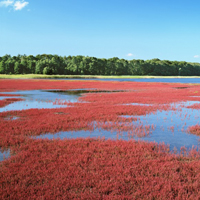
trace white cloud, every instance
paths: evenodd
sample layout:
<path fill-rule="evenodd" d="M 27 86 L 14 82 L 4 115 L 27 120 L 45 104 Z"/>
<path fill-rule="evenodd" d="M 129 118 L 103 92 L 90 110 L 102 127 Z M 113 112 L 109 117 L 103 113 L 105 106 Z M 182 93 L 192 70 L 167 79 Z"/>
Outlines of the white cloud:
<path fill-rule="evenodd" d="M 19 1 L 19 0 L 18 1 L 10 0 L 2 0 L 4 1 L 0 1 L 0 7 L 5 7 L 12 6 L 14 10 L 21 10 L 22 9 L 30 3 L 28 2 L 23 0 Z"/>
<path fill-rule="evenodd" d="M 134 57 L 135 55 L 131 53 L 128 53 L 127 56 L 130 57 Z"/>
<path fill-rule="evenodd" d="M 195 55 L 194 58 L 199 58 L 200 56 L 200 55 Z"/>
<path fill-rule="evenodd" d="M 5 0 L 0 2 L 0 7 L 6 7 L 10 6 L 15 2 L 12 0 Z"/>
<path fill-rule="evenodd" d="M 22 9 L 30 3 L 28 2 L 20 1 L 16 1 L 14 4 L 14 10 L 21 10 Z"/>

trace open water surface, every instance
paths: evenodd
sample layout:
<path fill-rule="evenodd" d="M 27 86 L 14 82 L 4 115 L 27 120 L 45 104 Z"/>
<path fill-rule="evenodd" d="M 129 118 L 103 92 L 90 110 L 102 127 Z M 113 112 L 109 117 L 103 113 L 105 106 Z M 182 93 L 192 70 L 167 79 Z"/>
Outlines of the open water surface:
<path fill-rule="evenodd" d="M 2 152 L 1 150 L 0 152 L 0 161 L 1 161 L 8 158 L 10 155 L 10 151 L 8 150 L 4 151 Z"/>
<path fill-rule="evenodd" d="M 0 112 L 3 112 L 15 110 L 20 110 L 36 108 L 38 109 L 47 108 L 55 108 L 66 107 L 66 105 L 57 105 L 53 103 L 57 100 L 73 102 L 77 102 L 78 98 L 81 95 L 79 94 L 72 94 L 74 95 L 67 93 L 61 93 L 51 92 L 54 91 L 48 92 L 47 90 L 41 91 L 43 90 L 31 90 L 30 91 L 26 91 L 6 92 L 2 93 L 5 94 L 11 94 L 22 95 L 18 97 L 13 96 L 11 97 L 0 97 L 1 98 L 0 100 L 2 100 L 8 98 L 21 98 L 25 101 L 20 101 L 14 102 L 2 108 L 0 108 Z"/>
<path fill-rule="evenodd" d="M 58 138 L 62 139 L 67 138 L 75 138 L 82 137 L 80 138 L 93 137 L 97 138 L 102 137 L 106 139 L 117 139 L 130 140 L 130 139 L 161 143 L 169 144 L 170 150 L 178 149 L 177 150 L 179 153 L 180 148 L 184 146 L 189 150 L 194 147 L 199 148 L 200 146 L 200 137 L 192 134 L 188 134 L 188 127 L 197 124 L 199 121 L 199 112 L 198 110 L 182 107 L 185 103 L 182 103 L 175 106 L 182 110 L 170 111 L 157 111 L 156 113 L 152 113 L 144 116 L 140 116 L 136 122 L 132 122 L 135 127 L 142 125 L 143 127 L 150 125 L 153 125 L 153 128 L 150 128 L 150 132 L 148 135 L 145 129 L 144 130 L 147 135 L 144 137 L 140 137 L 124 132 L 120 133 L 116 131 L 111 132 L 111 131 L 100 129 L 95 129 L 92 131 L 87 131 L 83 130 L 77 131 L 66 131 L 60 132 L 56 134 L 50 134 L 50 133 L 38 136 L 35 138 L 43 138 L 54 139 Z M 192 101 L 185 104 L 186 105 L 191 105 L 197 103 Z M 132 117 L 138 117 L 136 116 L 122 116 L 127 118 Z"/>
<path fill-rule="evenodd" d="M 200 82 L 200 78 L 95 78 L 97 79 L 93 78 L 83 78 L 85 79 L 81 78 L 70 78 L 68 79 L 62 79 L 65 80 L 92 80 L 99 81 L 97 80 L 102 81 L 115 81 L 122 82 L 126 81 L 133 82 L 156 82 L 173 83 L 188 83 L 199 84 Z"/>

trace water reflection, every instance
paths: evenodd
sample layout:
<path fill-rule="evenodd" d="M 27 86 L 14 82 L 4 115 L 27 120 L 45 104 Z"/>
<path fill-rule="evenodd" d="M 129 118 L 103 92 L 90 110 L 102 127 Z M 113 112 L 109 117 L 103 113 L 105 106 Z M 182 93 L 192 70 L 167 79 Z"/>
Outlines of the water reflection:
<path fill-rule="evenodd" d="M 84 81 L 85 80 L 106 81 L 115 81 L 122 82 L 126 81 L 133 82 L 158 82 L 162 83 L 160 82 L 167 83 L 198 83 L 199 85 L 200 81 L 200 78 L 187 78 L 182 77 L 178 78 L 84 78 Z M 65 80 L 83 80 L 83 79 L 79 78 L 71 78 L 67 79 L 62 79 Z"/>
<path fill-rule="evenodd" d="M 4 107 L 0 108 L 0 112 L 10 111 L 15 110 L 29 109 L 36 108 L 40 109 L 45 108 L 55 108 L 66 107 L 66 105 L 57 105 L 52 102 L 56 102 L 54 101 L 58 100 L 61 102 L 64 101 L 77 102 L 80 95 L 76 94 L 72 95 L 65 93 L 61 93 L 51 92 L 39 90 L 32 90 L 28 91 L 6 92 L 2 93 L 5 94 L 11 94 L 22 95 L 19 97 L 25 100 L 23 101 L 14 102 Z M 6 98 L 8 97 L 4 97 L 2 98 Z"/>
<path fill-rule="evenodd" d="M 0 150 L 0 161 L 2 161 L 6 159 L 10 156 L 10 150 L 8 150 L 1 152 Z"/>
<path fill-rule="evenodd" d="M 181 133 L 175 132 L 173 133 L 168 130 L 163 131 L 161 127 L 157 127 L 151 134 L 147 136 L 142 138 L 138 137 L 132 137 L 125 132 L 121 133 L 119 133 L 115 131 L 111 132 L 111 131 L 95 129 L 94 131 L 83 131 L 85 130 L 79 131 L 70 132 L 68 131 L 64 132 L 60 132 L 56 134 L 50 134 L 50 133 L 42 135 L 35 137 L 37 139 L 58 139 L 56 138 L 64 139 L 69 138 L 67 139 L 74 138 L 85 138 L 89 137 L 93 138 L 97 138 L 114 139 L 114 140 L 119 139 L 127 140 L 133 139 L 139 141 L 144 141 L 161 143 L 163 142 L 170 145 L 170 150 L 172 150 L 176 148 L 178 152 L 182 146 L 184 146 L 188 149 L 190 149 L 194 146 L 195 147 L 199 147 L 200 143 L 199 141 L 199 137 L 195 135 L 190 135 L 185 133 Z"/>
<path fill-rule="evenodd" d="M 184 146 L 188 149 L 195 147 L 200 148 L 200 143 L 199 136 L 193 135 L 188 133 L 188 127 L 197 124 L 199 121 L 199 110 L 191 109 L 185 107 L 196 103 L 196 101 L 192 101 L 188 102 L 182 102 L 178 104 L 171 104 L 172 108 L 177 108 L 177 110 L 163 111 L 157 111 L 156 113 L 152 113 L 147 115 L 138 117 L 137 121 L 132 122 L 134 127 L 137 127 L 141 125 L 144 127 L 152 124 L 154 128 L 150 128 L 150 134 L 146 134 L 146 136 L 142 138 L 130 134 L 132 133 L 124 132 L 119 134 L 117 131 L 113 131 L 113 132 L 101 129 L 94 129 L 94 131 L 73 131 L 75 132 L 68 131 L 64 132 L 60 132 L 54 135 L 49 133 L 36 137 L 37 138 L 46 138 L 51 139 L 56 138 L 65 139 L 63 138 L 94 137 L 96 138 L 101 137 L 105 137 L 105 139 L 119 139 L 128 140 L 132 139 L 146 141 L 150 141 L 159 143 L 163 142 L 170 145 L 170 150 L 173 150 L 175 148 L 179 151 L 182 146 Z M 138 116 L 121 116 L 127 118 L 132 117 L 136 117 Z"/>

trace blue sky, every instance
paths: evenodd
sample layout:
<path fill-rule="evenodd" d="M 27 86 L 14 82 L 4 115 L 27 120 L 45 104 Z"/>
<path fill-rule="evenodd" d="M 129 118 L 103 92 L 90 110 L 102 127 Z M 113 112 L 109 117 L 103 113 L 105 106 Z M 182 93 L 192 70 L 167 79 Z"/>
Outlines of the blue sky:
<path fill-rule="evenodd" d="M 0 56 L 7 54 L 14 56 L 19 54 L 34 55 L 46 53 L 47 54 L 57 54 L 63 56 L 73 56 L 77 55 L 92 56 L 100 58 L 106 58 L 117 57 L 127 59 L 149 59 L 158 58 L 162 60 L 173 60 L 193 62 L 200 62 L 200 0 L 98 0 L 59 0 L 55 1 L 51 0 L 0 0 Z"/>

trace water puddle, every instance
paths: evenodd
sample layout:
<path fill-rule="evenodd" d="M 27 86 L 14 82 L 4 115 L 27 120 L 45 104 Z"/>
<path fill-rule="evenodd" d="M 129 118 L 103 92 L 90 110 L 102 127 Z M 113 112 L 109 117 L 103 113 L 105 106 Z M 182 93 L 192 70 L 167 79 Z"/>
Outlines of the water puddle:
<path fill-rule="evenodd" d="M 58 100 L 61 102 L 77 102 L 80 95 L 76 94 L 72 95 L 65 93 L 61 93 L 53 92 L 38 90 L 32 90 L 28 91 L 24 91 L 10 92 L 6 92 L 2 94 L 9 94 L 22 95 L 19 97 L 25 100 L 23 101 L 14 102 L 4 107 L 0 108 L 0 112 L 3 112 L 15 110 L 20 110 L 36 108 L 38 109 L 47 108 L 51 109 L 52 108 L 59 108 L 68 106 L 66 105 L 58 105 L 54 103 L 54 102 Z M 4 97 L 2 98 L 6 98 L 8 97 Z"/>
<path fill-rule="evenodd" d="M 123 116 L 121 117 L 130 118 L 137 117 L 138 119 L 137 121 L 133 121 L 132 124 L 135 128 L 135 131 L 138 131 L 136 127 L 141 127 L 145 133 L 145 137 L 141 137 L 135 136 L 135 134 L 131 135 L 131 133 L 125 132 L 120 133 L 116 131 L 111 132 L 111 131 L 100 129 L 96 129 L 93 131 L 73 131 L 75 132 L 68 131 L 64 132 L 60 132 L 56 134 L 52 134 L 48 133 L 35 138 L 46 138 L 50 139 L 57 138 L 63 139 L 65 138 L 92 137 L 96 138 L 100 137 L 104 137 L 106 139 L 119 139 L 128 140 L 133 139 L 143 141 L 155 142 L 160 143 L 164 142 L 166 144 L 170 145 L 170 150 L 174 150 L 175 147 L 179 153 L 181 147 L 185 146 L 188 150 L 194 147 L 200 148 L 200 137 L 195 135 L 189 134 L 188 131 L 188 127 L 197 124 L 199 121 L 199 112 L 198 110 L 186 108 L 186 106 L 195 104 L 197 101 L 191 101 L 189 102 L 182 102 L 178 104 L 171 104 L 172 108 L 177 108 L 177 110 L 160 111 L 142 116 Z M 144 127 L 152 127 L 154 127 L 150 129 L 148 134 Z"/>
<path fill-rule="evenodd" d="M 20 95 L 19 97 L 13 96 L 0 96 L 0 100 L 9 99 L 16 98 L 20 98 Z"/>
<path fill-rule="evenodd" d="M 127 140 L 133 139 L 139 141 L 144 141 L 161 143 L 165 142 L 165 144 L 169 144 L 170 146 L 170 150 L 174 150 L 175 147 L 179 153 L 181 147 L 184 146 L 188 149 L 190 149 L 193 147 L 199 147 L 200 144 L 199 137 L 195 135 L 190 135 L 186 133 L 180 133 L 182 134 L 175 132 L 173 133 L 168 130 L 163 131 L 158 127 L 149 135 L 145 137 L 140 137 L 132 136 L 126 132 L 123 132 L 119 133 L 116 131 L 110 132 L 112 131 L 96 129 L 93 131 L 83 131 L 85 130 L 71 132 L 67 131 L 65 132 L 61 132 L 54 134 L 49 133 L 35 137 L 35 139 L 61 139 L 82 138 L 86 138 L 90 137 L 92 138 L 96 138 L 115 139 L 113 140 L 120 139 Z"/>
<path fill-rule="evenodd" d="M 87 137 L 96 138 L 114 139 L 123 139 L 127 140 L 129 139 L 127 135 L 125 136 L 116 132 L 117 131 L 111 131 L 100 129 L 96 129 L 92 131 L 87 130 L 71 131 L 64 131 L 54 134 L 49 133 L 34 137 L 32 138 L 39 139 L 64 139 L 69 138 L 67 139 L 78 138 L 89 138 Z"/>
<path fill-rule="evenodd" d="M 120 90 L 108 91 L 104 90 L 88 89 L 75 89 L 71 90 L 35 90 L 25 91 L 7 92 L 1 93 L 4 94 L 9 94 L 20 95 L 20 98 L 24 99 L 24 101 L 20 101 L 14 102 L 4 107 L 0 108 L 0 112 L 3 112 L 15 110 L 33 109 L 35 108 L 39 109 L 56 108 L 67 107 L 66 102 L 78 102 L 78 98 L 83 94 L 85 93 L 89 93 L 118 92 L 124 92 L 124 90 Z M 11 97 L 7 96 L 2 96 L 1 99 L 11 98 Z M 19 98 L 16 96 L 12 98 Z"/>
<path fill-rule="evenodd" d="M 0 153 L 0 161 L 2 161 L 6 159 L 10 156 L 10 150 L 7 150 L 2 152 L 1 150 Z"/>
<path fill-rule="evenodd" d="M 20 117 L 16 116 L 8 116 L 3 119 L 5 120 L 12 120 L 10 121 L 20 119 Z"/>
<path fill-rule="evenodd" d="M 144 106 L 152 106 L 154 104 L 150 104 L 136 103 L 129 103 L 127 104 L 121 104 L 124 105 L 131 105 Z"/>

